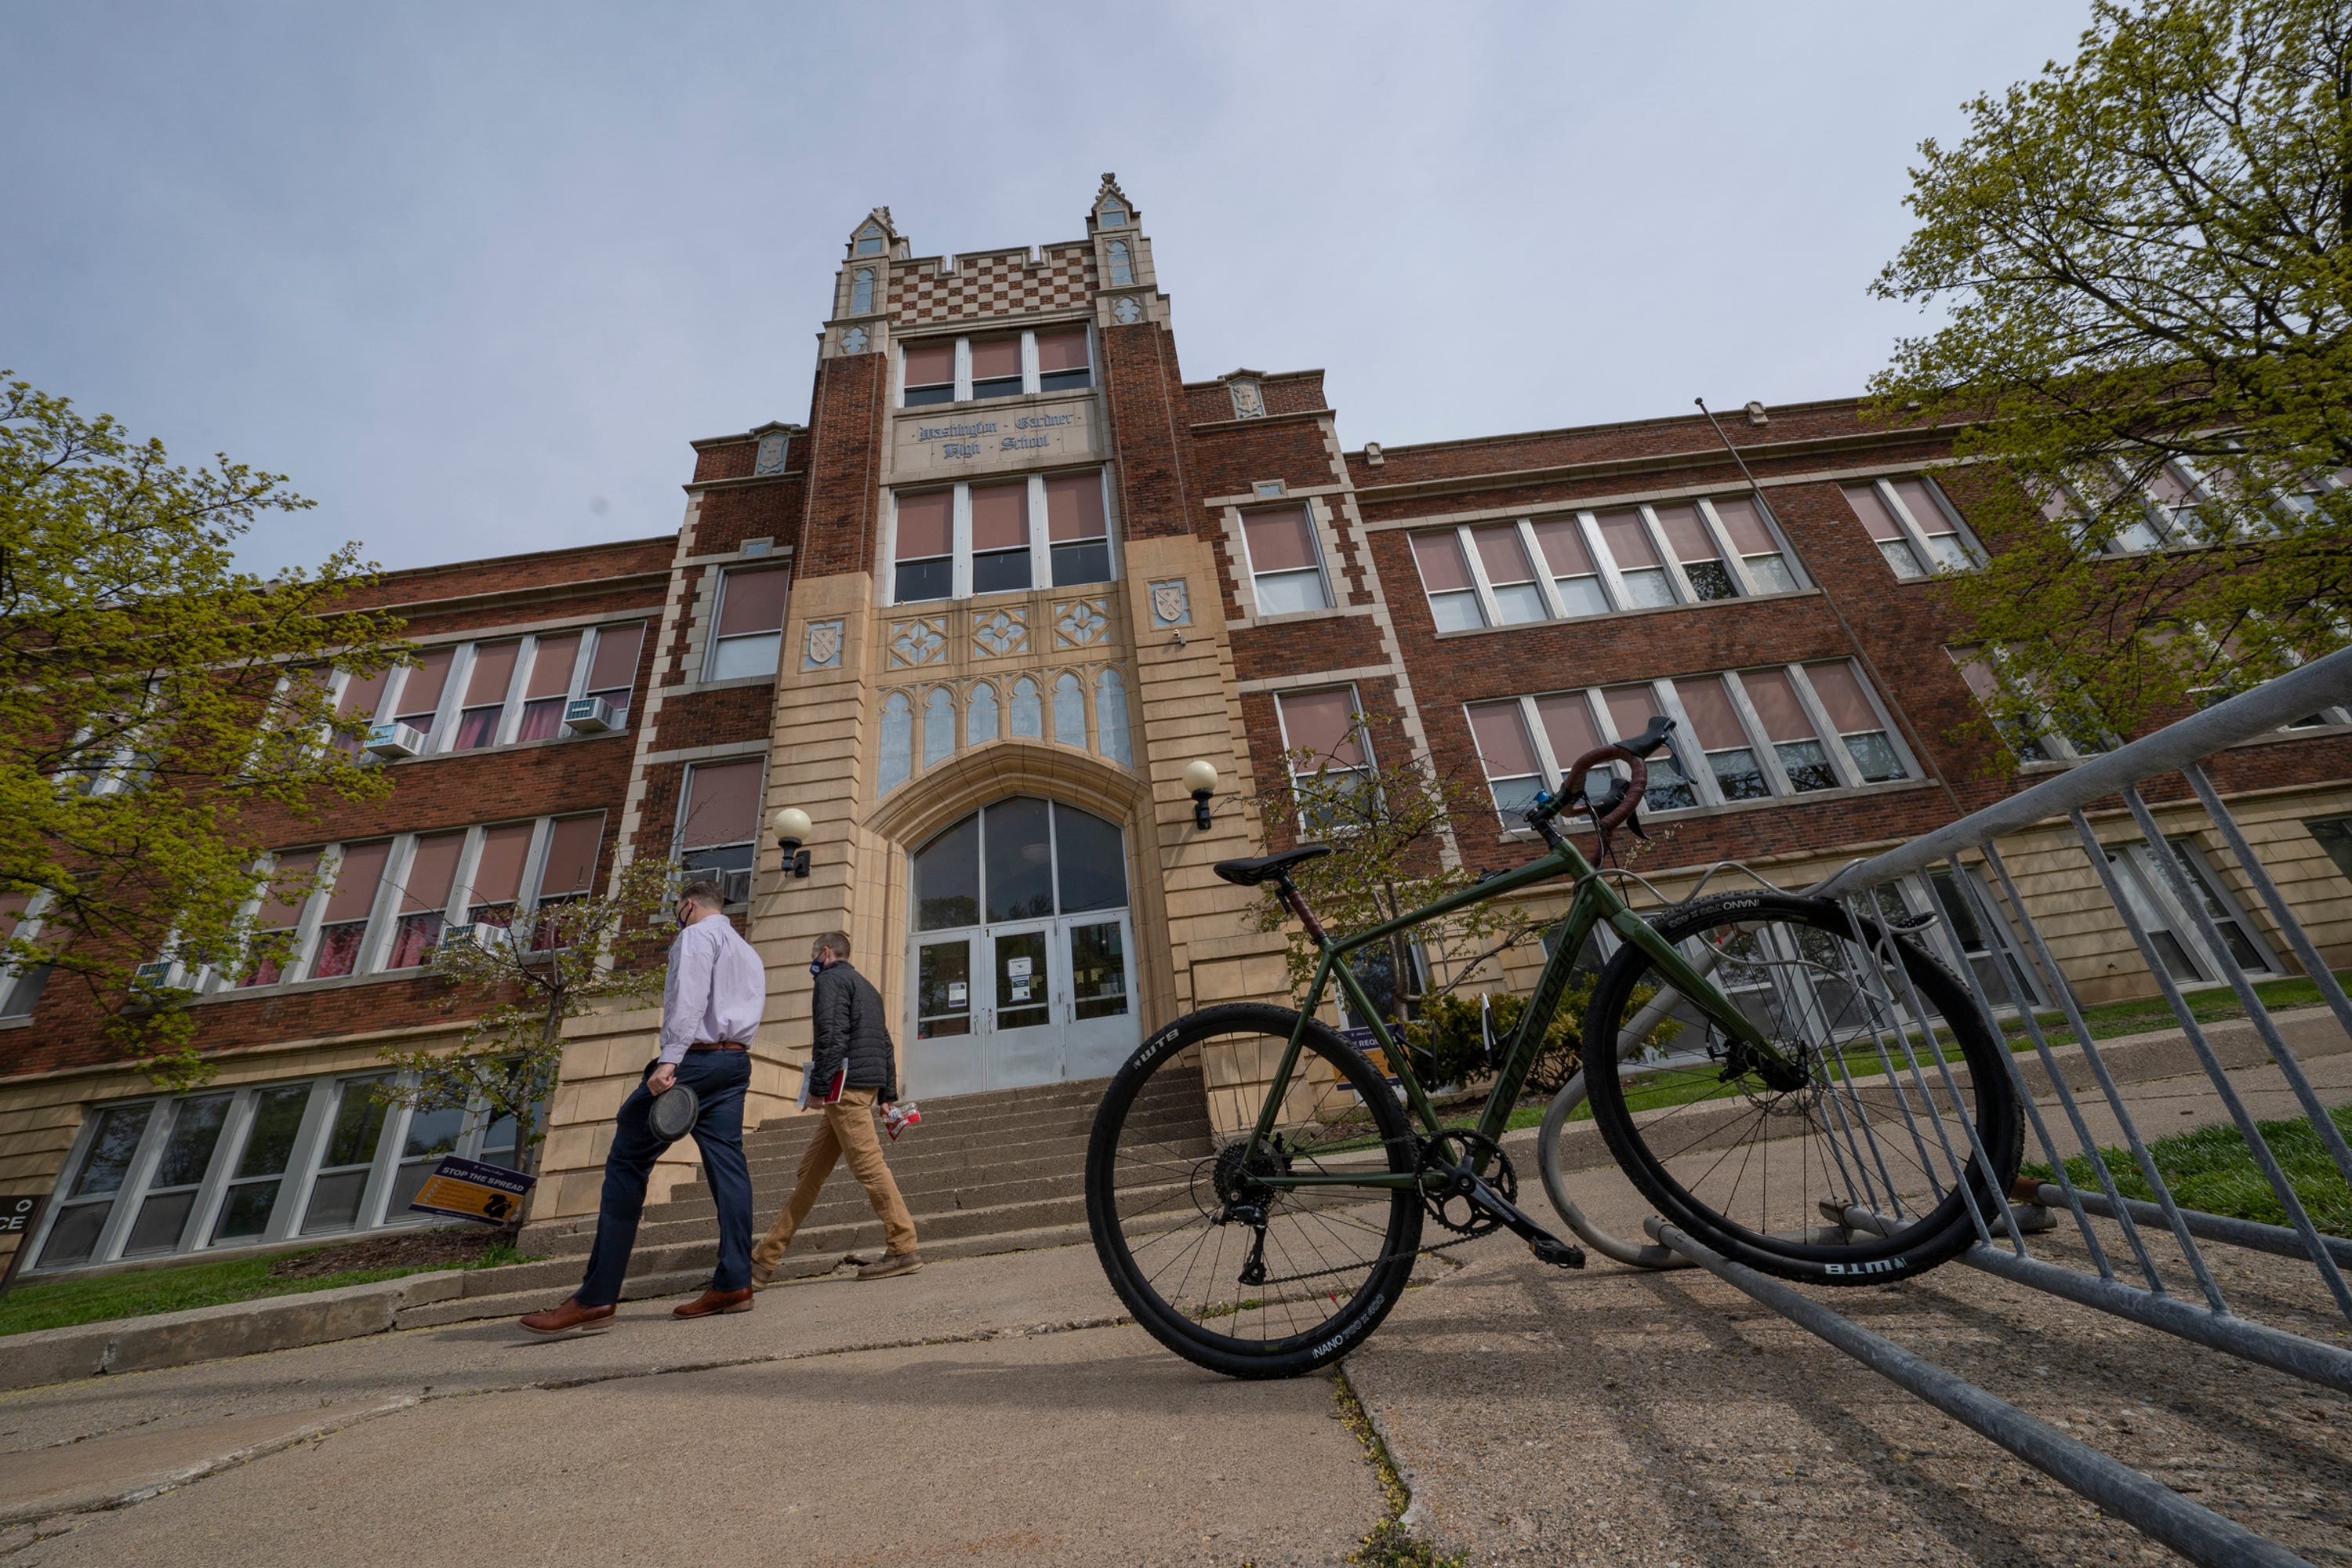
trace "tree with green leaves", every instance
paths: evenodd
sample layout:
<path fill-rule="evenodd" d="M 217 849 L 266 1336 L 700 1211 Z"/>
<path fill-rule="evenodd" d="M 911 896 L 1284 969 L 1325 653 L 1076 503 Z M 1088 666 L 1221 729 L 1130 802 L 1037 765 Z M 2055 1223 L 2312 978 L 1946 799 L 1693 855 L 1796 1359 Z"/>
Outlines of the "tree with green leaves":
<path fill-rule="evenodd" d="M 541 900 L 534 907 L 445 933 L 426 970 L 446 986 L 443 1011 L 477 1006 L 457 1049 L 385 1047 L 379 1056 L 401 1075 L 378 1093 L 386 1100 L 422 1111 L 475 1108 L 491 1120 L 513 1119 L 519 1170 L 535 1175 L 546 1131 L 543 1108 L 560 1076 L 565 1023 L 588 1012 L 644 1005 L 660 997 L 667 975 L 659 957 L 676 932 L 657 921 L 674 903 L 680 871 L 666 861 L 638 858 L 625 867 L 608 890 Z M 509 1233 L 519 1233 L 529 1213 L 529 1198 L 506 1222 Z"/>
<path fill-rule="evenodd" d="M 282 479 L 220 457 L 212 468 L 173 466 L 163 448 L 0 371 L 0 964 L 20 975 L 79 981 L 113 1039 L 162 1085 L 180 1088 L 208 1076 L 184 994 L 137 973 L 163 953 L 229 973 L 280 956 L 251 931 L 253 900 L 270 879 L 261 824 L 313 817 L 324 804 L 380 798 L 389 781 L 356 757 L 354 727 L 333 711 L 329 667 L 372 673 L 403 658 L 396 618 L 343 607 L 349 595 L 374 580 L 349 544 L 320 564 L 265 577 L 238 566 L 236 545 L 260 515 L 310 508 Z M 306 879 L 287 877 L 273 890 L 295 897 Z"/>
<path fill-rule="evenodd" d="M 1892 365 L 1871 383 L 1874 414 L 1888 423 L 1958 425 L 1950 481 L 1993 552 L 1985 567 L 1943 574 L 1943 602 L 1984 643 L 1992 718 L 2005 734 L 2129 732 L 2187 700 L 2262 681 L 2352 637 L 2352 16 L 2338 0 L 2101 0 L 2074 60 L 1967 106 L 1970 129 L 1955 147 L 1924 142 L 1908 201 L 1919 227 L 1873 286 L 1877 296 L 1941 309 L 1944 325 L 1898 344 Z"/>

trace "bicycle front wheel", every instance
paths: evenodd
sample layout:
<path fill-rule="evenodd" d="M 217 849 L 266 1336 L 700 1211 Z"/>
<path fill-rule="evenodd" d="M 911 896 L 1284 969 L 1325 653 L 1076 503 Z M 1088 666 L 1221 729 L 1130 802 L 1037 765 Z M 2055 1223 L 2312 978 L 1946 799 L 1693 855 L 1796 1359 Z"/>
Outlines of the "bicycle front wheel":
<path fill-rule="evenodd" d="M 1395 1095 L 1362 1055 L 1318 1021 L 1307 1023 L 1300 1057 L 1268 1142 L 1249 1152 L 1249 1128 L 1300 1016 L 1268 1005 L 1229 1005 L 1189 1014 L 1149 1039 L 1112 1079 L 1097 1115 L 1087 1163 L 1087 1204 L 1091 1234 L 1109 1282 L 1143 1328 L 1175 1352 L 1218 1373 L 1250 1378 L 1297 1376 L 1335 1361 L 1379 1325 L 1403 1289 L 1419 1247 L 1423 1208 L 1417 1189 L 1334 1186 L 1299 1190 L 1265 1185 L 1272 1174 L 1379 1175 L 1416 1170 L 1416 1144 Z M 1212 1110 L 1231 1129 L 1213 1133 Z"/>
<path fill-rule="evenodd" d="M 1761 1059 L 1671 988 L 1642 948 L 1624 945 L 1597 981 L 1585 1024 L 1585 1074 L 1594 1117 L 1619 1165 L 1664 1217 L 1724 1256 L 1788 1279 L 1823 1284 L 1875 1284 L 1916 1274 L 1954 1256 L 1995 1224 L 2022 1153 L 2022 1118 L 2000 1042 L 1960 982 L 1914 943 L 1827 900 L 1745 892 L 1699 900 L 1654 919 L 1653 927 L 1758 1026 L 1782 1060 Z M 1878 1215 L 1884 1234 L 1825 1232 L 1829 1210 L 1857 1205 Z"/>

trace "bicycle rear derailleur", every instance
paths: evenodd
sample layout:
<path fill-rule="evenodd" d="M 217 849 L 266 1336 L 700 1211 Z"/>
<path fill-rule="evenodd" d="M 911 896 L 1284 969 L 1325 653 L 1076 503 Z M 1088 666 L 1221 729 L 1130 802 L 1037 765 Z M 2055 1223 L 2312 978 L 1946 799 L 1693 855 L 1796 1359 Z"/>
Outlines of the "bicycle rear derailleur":
<path fill-rule="evenodd" d="M 1517 1176 L 1506 1153 L 1495 1140 L 1475 1131 L 1456 1129 L 1418 1142 L 1418 1169 L 1425 1179 L 1422 1189 L 1425 1211 L 1438 1225 L 1468 1238 L 1506 1227 L 1520 1237 L 1539 1260 L 1564 1268 L 1583 1268 L 1587 1259 L 1582 1248 L 1554 1237 L 1516 1205 Z M 1492 1159 L 1492 1172 L 1483 1176 L 1472 1168 L 1468 1151 L 1475 1144 Z M 1442 1147 L 1449 1142 L 1464 1145 L 1464 1159 L 1458 1163 L 1446 1158 Z M 1448 1209 L 1457 1200 L 1464 1205 L 1466 1214 L 1458 1221 Z M 1426 1179 L 1433 1173 L 1444 1179 L 1433 1184 Z"/>

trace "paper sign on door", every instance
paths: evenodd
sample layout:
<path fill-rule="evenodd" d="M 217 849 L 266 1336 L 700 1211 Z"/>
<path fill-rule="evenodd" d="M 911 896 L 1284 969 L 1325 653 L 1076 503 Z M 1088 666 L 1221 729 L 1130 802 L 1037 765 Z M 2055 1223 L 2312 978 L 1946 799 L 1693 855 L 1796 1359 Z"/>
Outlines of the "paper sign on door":
<path fill-rule="evenodd" d="M 1025 955 L 1007 959 L 1006 973 L 1008 977 L 1016 980 L 1026 980 L 1031 976 L 1033 969 L 1033 960 Z"/>
<path fill-rule="evenodd" d="M 961 1006 L 966 1003 L 968 992 L 966 982 L 950 982 L 948 987 L 948 1000 L 950 1006 Z"/>

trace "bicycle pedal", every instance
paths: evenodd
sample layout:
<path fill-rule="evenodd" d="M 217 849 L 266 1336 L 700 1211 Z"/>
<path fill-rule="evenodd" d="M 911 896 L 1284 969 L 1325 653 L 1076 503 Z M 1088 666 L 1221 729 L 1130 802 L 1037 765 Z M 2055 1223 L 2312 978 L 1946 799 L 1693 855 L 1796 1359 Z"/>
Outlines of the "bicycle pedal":
<path fill-rule="evenodd" d="M 1539 1260 L 1566 1268 L 1580 1268 L 1586 1266 L 1586 1254 L 1580 1247 L 1549 1238 L 1528 1241 L 1529 1251 Z"/>

